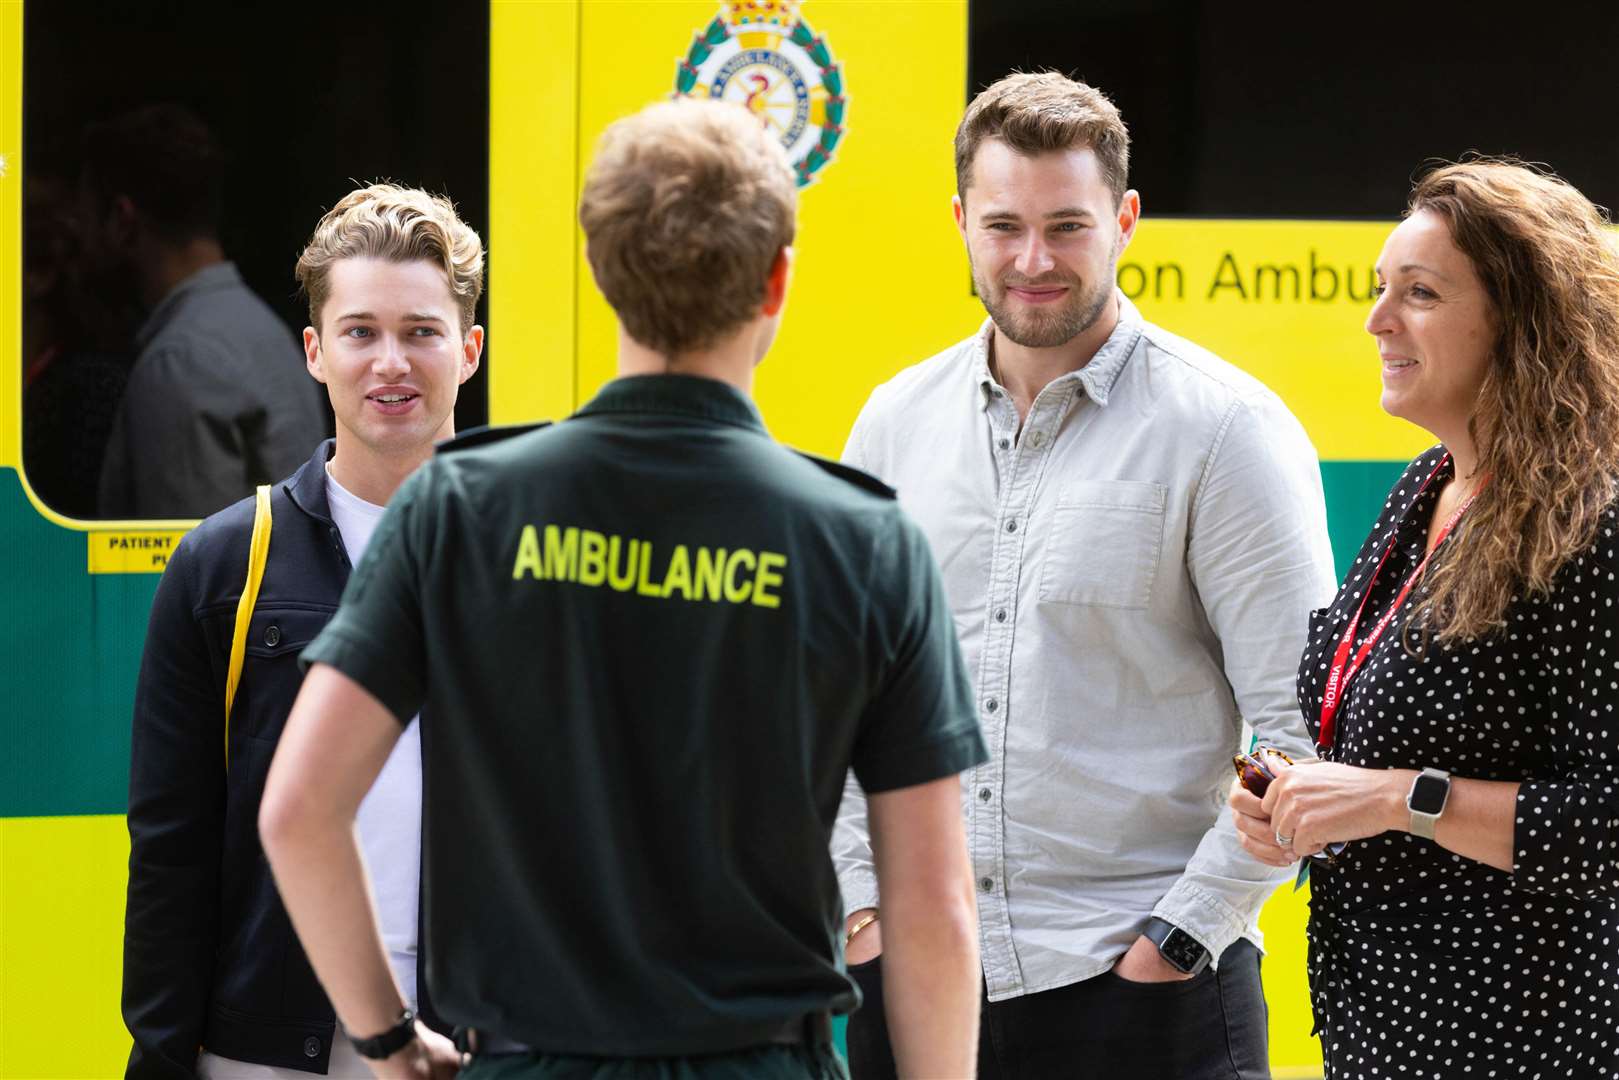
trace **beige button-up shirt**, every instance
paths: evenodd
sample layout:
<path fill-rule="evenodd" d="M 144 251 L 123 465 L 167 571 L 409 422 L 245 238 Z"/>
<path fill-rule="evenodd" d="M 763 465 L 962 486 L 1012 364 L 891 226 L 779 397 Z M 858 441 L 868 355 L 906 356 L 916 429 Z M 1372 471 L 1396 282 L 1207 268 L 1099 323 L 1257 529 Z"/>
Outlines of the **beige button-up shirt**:
<path fill-rule="evenodd" d="M 1294 690 L 1310 610 L 1331 601 L 1335 586 L 1317 455 L 1297 420 L 1263 384 L 1197 346 L 1146 322 L 1121 294 L 1119 325 L 1088 365 L 1045 386 L 1020 429 L 1016 408 L 988 369 L 989 321 L 970 339 L 900 374 L 874 392 L 851 432 L 844 459 L 897 487 L 903 507 L 921 524 L 941 566 L 991 759 L 963 776 L 966 823 L 978 893 L 983 967 L 991 1001 L 1067 985 L 1106 971 L 1156 914 L 1190 933 L 1217 957 L 1240 936 L 1260 943 L 1256 916 L 1271 890 L 1288 875 L 1248 857 L 1223 806 L 1247 723 L 1260 739 L 1302 757 L 1312 753 Z M 862 794 L 851 777 L 832 843 L 848 911 L 878 902 Z"/>

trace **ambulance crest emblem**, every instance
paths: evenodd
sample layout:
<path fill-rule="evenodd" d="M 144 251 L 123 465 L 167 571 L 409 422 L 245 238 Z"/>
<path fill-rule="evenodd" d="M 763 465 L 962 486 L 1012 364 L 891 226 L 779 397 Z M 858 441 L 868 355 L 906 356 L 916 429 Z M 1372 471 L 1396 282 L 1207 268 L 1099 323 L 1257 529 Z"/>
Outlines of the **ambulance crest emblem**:
<path fill-rule="evenodd" d="M 696 33 L 686 56 L 678 62 L 675 86 L 676 95 L 717 98 L 741 103 L 780 138 L 793 161 L 799 187 L 808 186 L 831 160 L 844 131 L 847 106 L 842 72 L 825 42 L 800 17 L 798 0 L 730 0 L 706 28 Z"/>

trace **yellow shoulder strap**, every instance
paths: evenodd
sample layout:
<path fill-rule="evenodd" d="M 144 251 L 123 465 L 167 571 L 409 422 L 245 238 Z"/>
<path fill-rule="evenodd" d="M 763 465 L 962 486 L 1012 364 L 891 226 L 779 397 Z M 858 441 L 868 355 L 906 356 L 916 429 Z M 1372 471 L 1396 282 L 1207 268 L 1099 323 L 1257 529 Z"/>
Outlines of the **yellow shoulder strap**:
<path fill-rule="evenodd" d="M 247 577 L 237 608 L 227 676 L 225 699 L 225 762 L 228 770 L 229 758 L 229 734 L 230 716 L 237 690 L 244 661 L 246 642 L 252 615 L 266 564 L 272 524 L 272 516 L 270 498 L 271 486 L 263 485 L 256 488 L 256 509 L 251 539 Z"/>

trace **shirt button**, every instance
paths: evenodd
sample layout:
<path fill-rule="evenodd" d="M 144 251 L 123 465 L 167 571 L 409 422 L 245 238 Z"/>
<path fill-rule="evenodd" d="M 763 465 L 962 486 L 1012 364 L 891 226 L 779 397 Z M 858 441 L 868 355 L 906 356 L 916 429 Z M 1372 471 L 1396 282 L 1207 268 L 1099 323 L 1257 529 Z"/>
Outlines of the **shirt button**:
<path fill-rule="evenodd" d="M 980 890 L 986 893 L 993 891 L 994 886 L 994 882 L 992 878 L 986 876 L 980 879 L 979 884 Z"/>
<path fill-rule="evenodd" d="M 997 622 L 1005 622 L 1007 618 L 1007 610 L 1003 608 L 1001 609 L 997 609 L 994 616 Z"/>
<path fill-rule="evenodd" d="M 1044 432 L 1037 431 L 1031 434 L 1030 439 L 1031 446 L 1036 449 L 1040 449 L 1044 446 L 1046 439 Z"/>
<path fill-rule="evenodd" d="M 305 1039 L 303 1046 L 303 1050 L 306 1057 L 311 1058 L 316 1058 L 320 1054 L 321 1048 L 320 1040 L 313 1035 Z"/>
<path fill-rule="evenodd" d="M 1009 533 L 1014 533 L 1017 531 L 1018 527 L 1016 520 L 1011 520 L 1006 523 L 1006 531 Z"/>
<path fill-rule="evenodd" d="M 999 447 L 1004 450 L 1010 448 L 1010 439 L 1006 438 L 1001 438 L 999 441 Z"/>
<path fill-rule="evenodd" d="M 993 713 L 998 709 L 998 701 L 993 698 L 987 700 L 985 707 L 987 711 Z"/>
<path fill-rule="evenodd" d="M 992 792 L 990 788 L 987 787 L 981 788 L 978 794 L 981 801 L 988 802 L 992 796 Z"/>
<path fill-rule="evenodd" d="M 277 625 L 272 624 L 265 630 L 264 637 L 264 642 L 266 646 L 273 647 L 277 646 L 281 639 L 281 633 Z"/>

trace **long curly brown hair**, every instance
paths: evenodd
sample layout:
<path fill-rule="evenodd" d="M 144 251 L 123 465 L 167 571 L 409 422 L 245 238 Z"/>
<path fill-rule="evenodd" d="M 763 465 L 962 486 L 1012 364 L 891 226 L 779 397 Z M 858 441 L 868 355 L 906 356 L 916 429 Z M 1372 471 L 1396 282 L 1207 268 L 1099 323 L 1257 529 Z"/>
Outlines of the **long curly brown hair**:
<path fill-rule="evenodd" d="M 1438 168 L 1422 177 L 1411 191 L 1406 215 L 1427 210 L 1446 220 L 1455 245 L 1470 258 L 1492 301 L 1497 336 L 1468 427 L 1486 484 L 1429 575 L 1424 596 L 1407 625 L 1447 645 L 1481 636 L 1504 625 L 1507 607 L 1517 596 L 1548 594 L 1561 567 L 1593 543 L 1601 516 L 1614 497 L 1619 473 L 1619 258 L 1606 214 L 1566 181 L 1514 160 L 1480 158 Z"/>

